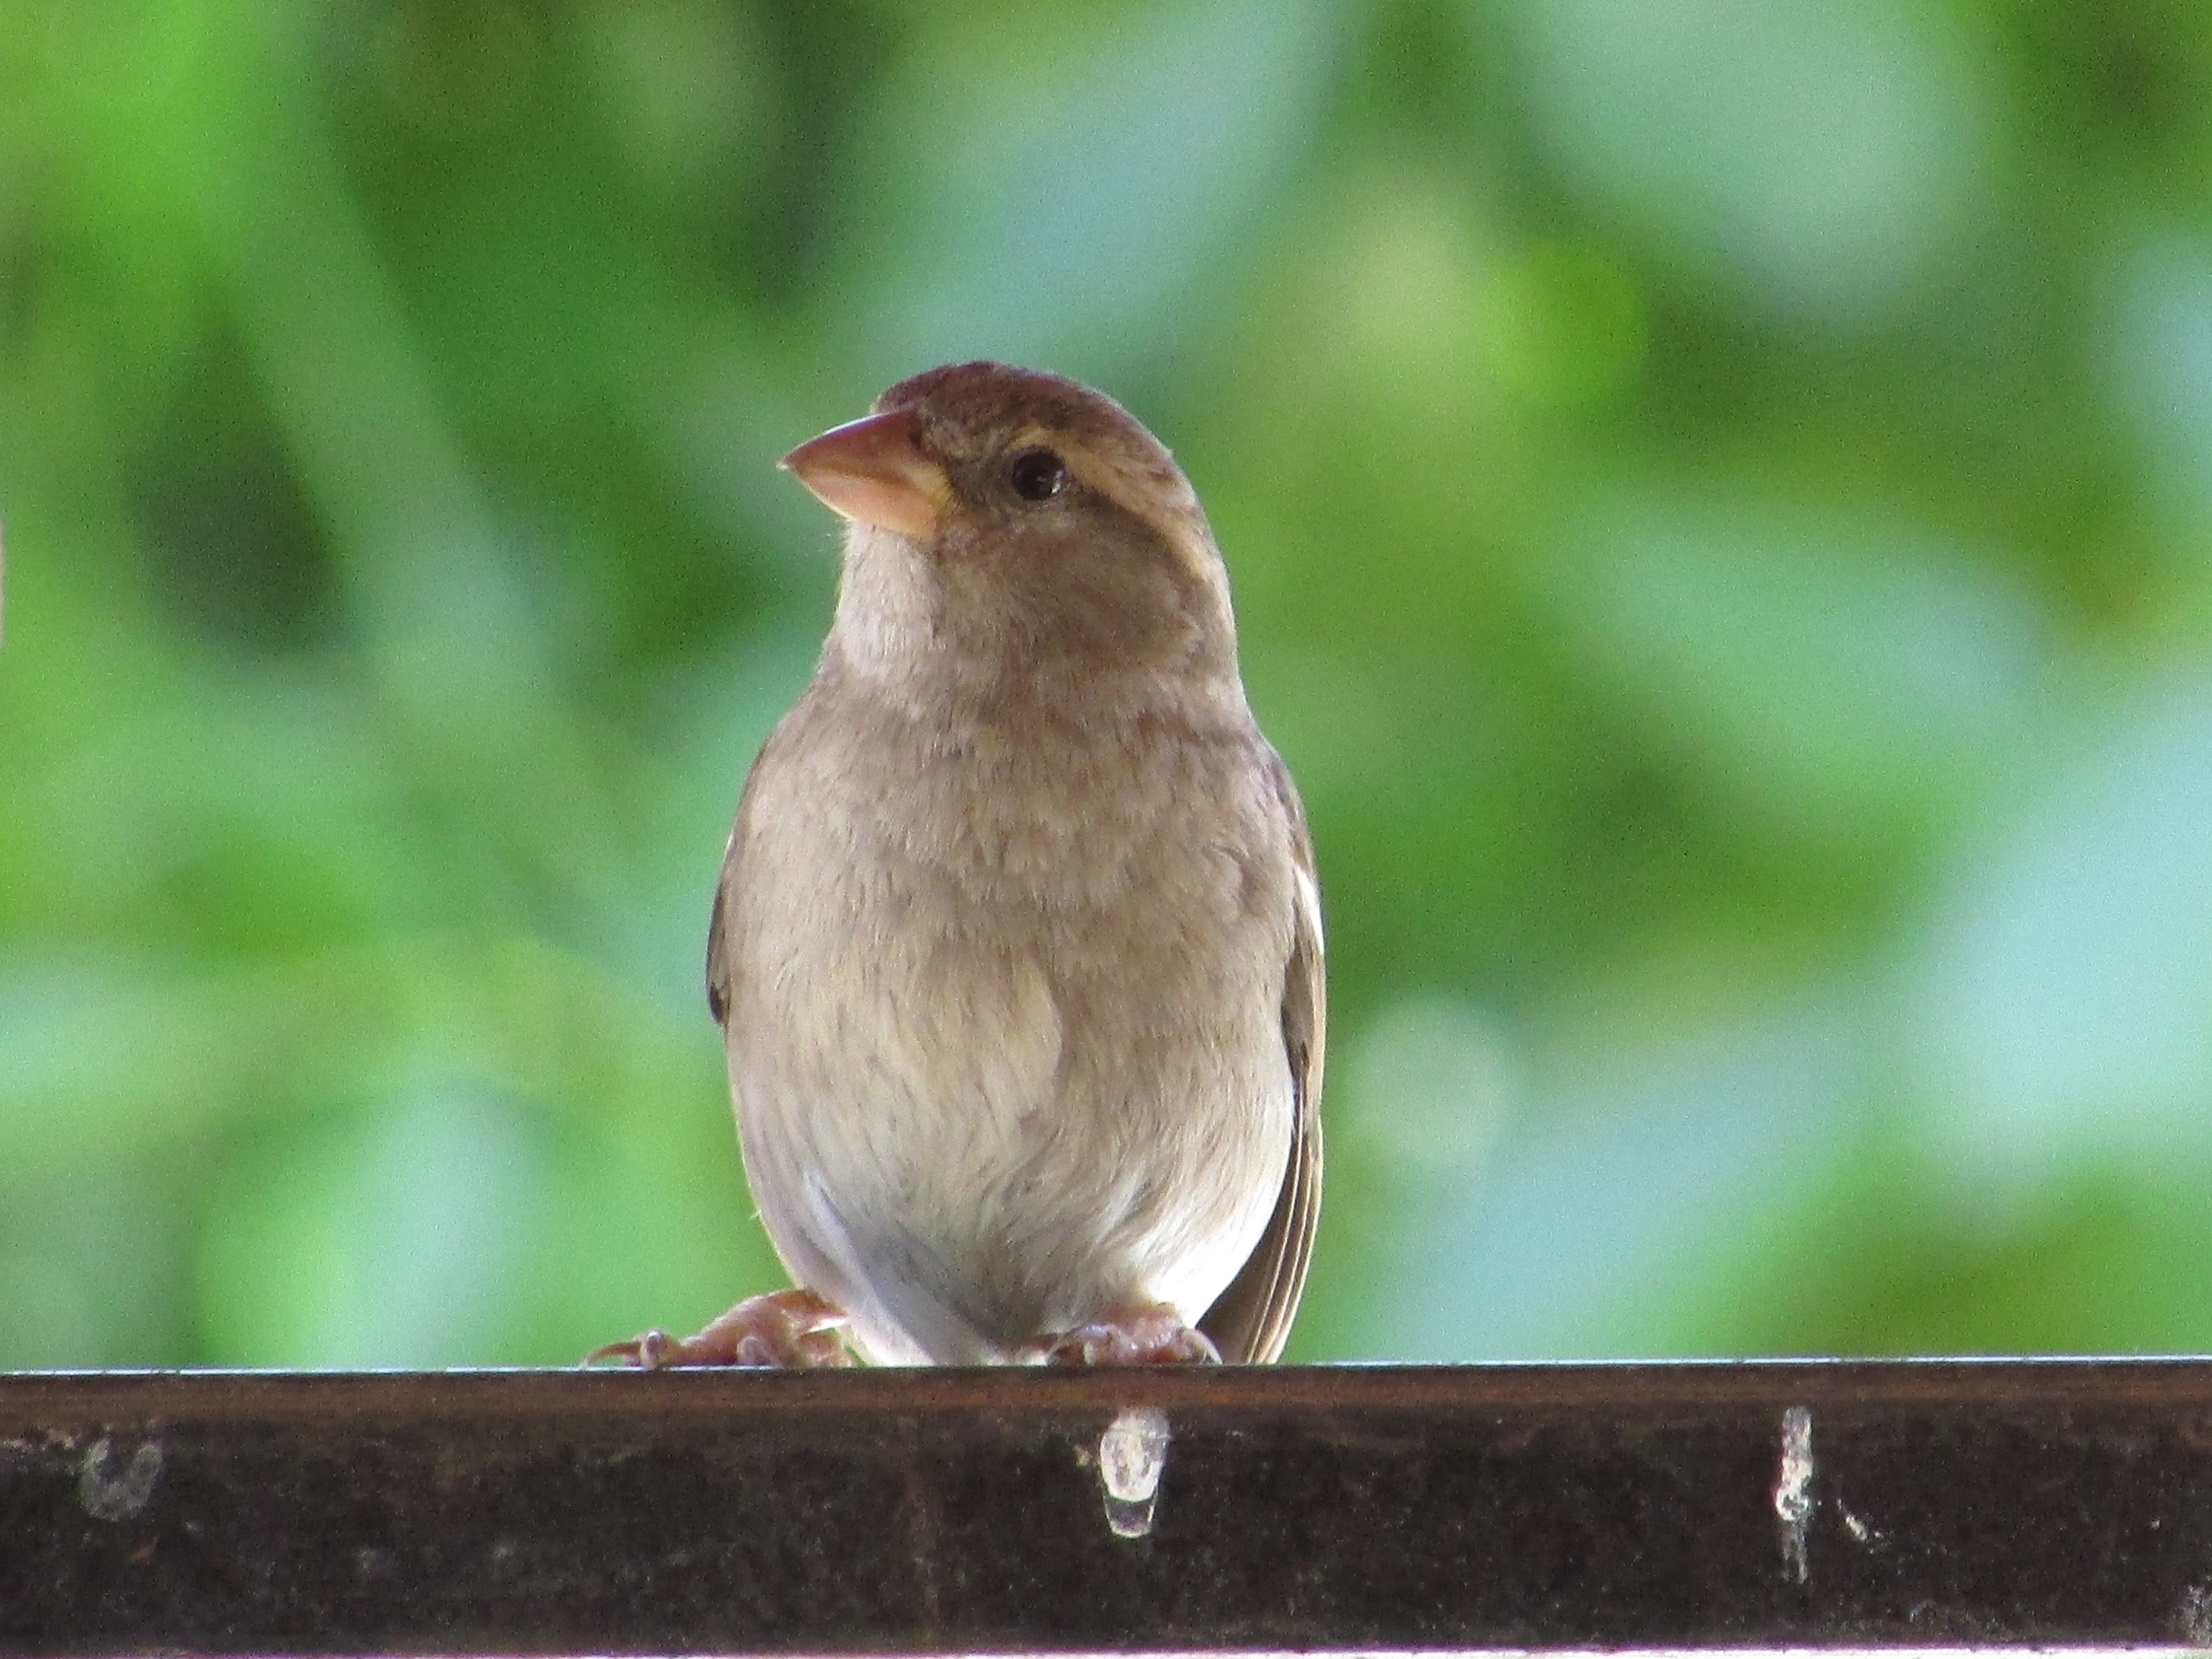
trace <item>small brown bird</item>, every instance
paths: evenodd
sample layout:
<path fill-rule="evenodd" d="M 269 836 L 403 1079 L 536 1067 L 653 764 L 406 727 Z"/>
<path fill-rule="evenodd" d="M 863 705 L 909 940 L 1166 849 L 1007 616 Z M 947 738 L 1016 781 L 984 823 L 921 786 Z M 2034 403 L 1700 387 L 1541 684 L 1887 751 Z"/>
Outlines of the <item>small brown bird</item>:
<path fill-rule="evenodd" d="M 783 464 L 848 523 L 837 612 L 811 686 L 762 749 L 738 807 L 709 927 L 707 995 L 725 1036 L 741 1146 L 762 1221 L 798 1289 L 752 1297 L 686 1340 L 657 1331 L 599 1352 L 641 1365 L 846 1364 L 846 1342 L 878 1364 L 1268 1362 L 1280 1353 L 1303 1289 L 1319 1206 L 1324 998 L 1322 923 L 1309 835 L 1290 775 L 1253 720 L 1240 679 L 1226 573 L 1194 492 L 1164 446 L 1110 398 L 1060 377 L 982 362 L 934 369 L 884 392 L 870 415 L 801 445 Z"/>

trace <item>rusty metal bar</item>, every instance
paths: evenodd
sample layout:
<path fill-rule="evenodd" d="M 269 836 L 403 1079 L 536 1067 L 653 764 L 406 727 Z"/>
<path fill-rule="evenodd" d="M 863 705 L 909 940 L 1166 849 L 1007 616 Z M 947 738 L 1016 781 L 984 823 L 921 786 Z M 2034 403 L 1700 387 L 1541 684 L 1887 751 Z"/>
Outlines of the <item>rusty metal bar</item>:
<path fill-rule="evenodd" d="M 0 1377 L 0 1650 L 12 1653 L 981 1651 L 2212 1644 L 2212 1362 L 2169 1360 L 771 1374 L 27 1374 Z"/>

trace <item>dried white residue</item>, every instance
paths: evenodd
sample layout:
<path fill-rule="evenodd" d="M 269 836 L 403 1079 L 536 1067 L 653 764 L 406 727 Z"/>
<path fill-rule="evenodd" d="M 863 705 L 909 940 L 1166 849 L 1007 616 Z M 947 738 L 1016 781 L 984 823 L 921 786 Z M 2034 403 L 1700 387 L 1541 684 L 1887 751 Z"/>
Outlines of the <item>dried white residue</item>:
<path fill-rule="evenodd" d="M 2179 1612 L 2178 1625 L 2185 1641 L 2199 1648 L 2212 1647 L 2212 1589 L 2202 1585 L 2191 1585 L 2185 1589 Z"/>
<path fill-rule="evenodd" d="M 1797 1583 L 1805 1583 L 1808 1576 L 1808 1533 L 1815 1503 L 1812 1492 L 1815 1469 L 1812 1444 L 1812 1414 L 1808 1407 L 1792 1407 L 1783 1414 L 1779 1465 L 1772 1494 L 1773 1505 L 1781 1522 L 1784 1569 Z"/>
<path fill-rule="evenodd" d="M 94 1518 L 112 1522 L 125 1520 L 143 1510 L 150 1498 L 164 1467 L 164 1456 L 158 1441 L 149 1441 L 138 1446 L 125 1461 L 118 1456 L 112 1437 L 103 1436 L 87 1450 L 82 1462 L 77 1491 L 81 1507 Z"/>
<path fill-rule="evenodd" d="M 1098 1464 L 1108 1522 L 1116 1535 L 1127 1538 L 1142 1537 L 1150 1532 L 1170 1441 L 1170 1423 L 1164 1412 L 1150 1407 L 1126 1409 L 1120 1413 L 1100 1437 Z"/>
<path fill-rule="evenodd" d="M 1838 1499 L 1836 1504 L 1837 1511 L 1845 1529 L 1855 1541 L 1871 1549 L 1882 1545 L 1885 1540 L 1883 1533 L 1846 1508 Z"/>

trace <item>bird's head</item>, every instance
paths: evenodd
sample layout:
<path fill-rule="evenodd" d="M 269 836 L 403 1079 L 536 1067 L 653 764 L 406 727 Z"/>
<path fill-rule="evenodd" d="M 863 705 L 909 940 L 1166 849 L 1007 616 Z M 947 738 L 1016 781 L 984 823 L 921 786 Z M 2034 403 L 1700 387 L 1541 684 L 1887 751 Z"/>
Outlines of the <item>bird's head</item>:
<path fill-rule="evenodd" d="M 1060 376 L 981 362 L 937 368 L 890 387 L 867 415 L 795 448 L 782 464 L 849 523 L 836 635 L 846 651 L 893 672 L 934 655 L 969 679 L 1121 671 L 1148 677 L 1236 678 L 1234 633 L 1223 565 L 1194 492 L 1166 448 L 1112 399 Z"/>

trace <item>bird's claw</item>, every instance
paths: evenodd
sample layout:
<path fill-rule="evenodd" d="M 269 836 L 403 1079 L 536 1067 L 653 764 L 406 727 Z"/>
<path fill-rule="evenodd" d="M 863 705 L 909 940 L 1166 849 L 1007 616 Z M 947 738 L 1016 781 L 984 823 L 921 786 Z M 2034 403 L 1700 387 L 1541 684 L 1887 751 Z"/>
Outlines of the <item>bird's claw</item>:
<path fill-rule="evenodd" d="M 1174 1310 L 1163 1304 L 1124 1304 L 1106 1310 L 1092 1320 L 1048 1340 L 1042 1355 L 1046 1364 L 1072 1366 L 1115 1366 L 1174 1364 L 1220 1364 L 1219 1350 L 1204 1333 L 1184 1323 Z"/>
<path fill-rule="evenodd" d="M 625 1367 L 651 1370 L 684 1367 L 743 1367 L 808 1369 L 852 1365 L 854 1358 L 842 1335 L 848 1316 L 811 1291 L 792 1290 L 748 1297 L 690 1338 L 677 1339 L 659 1328 L 596 1349 L 582 1362 L 587 1366 L 614 1359 Z"/>

